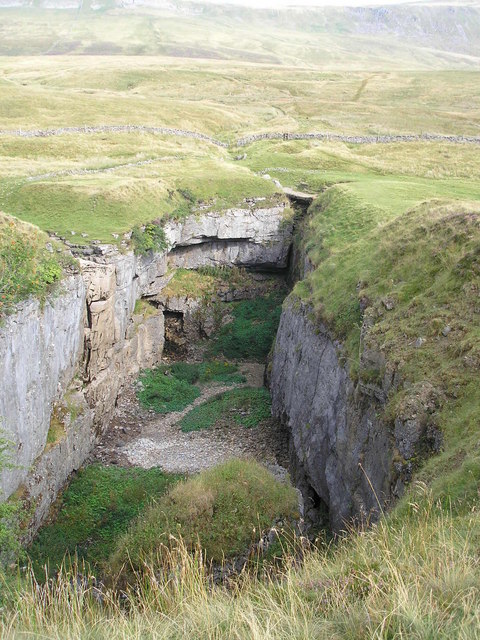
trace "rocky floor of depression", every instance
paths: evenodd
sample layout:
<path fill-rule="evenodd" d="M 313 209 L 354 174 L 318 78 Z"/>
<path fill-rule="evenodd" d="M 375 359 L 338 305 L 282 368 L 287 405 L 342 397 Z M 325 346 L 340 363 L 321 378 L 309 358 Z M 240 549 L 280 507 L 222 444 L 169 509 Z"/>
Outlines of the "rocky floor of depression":
<path fill-rule="evenodd" d="M 180 421 L 194 408 L 204 404 L 210 399 L 236 388 L 263 388 L 265 364 L 253 362 L 244 362 L 239 365 L 239 373 L 245 376 L 246 382 L 229 385 L 211 382 L 201 386 L 201 395 L 181 411 L 158 415 L 153 409 L 144 409 L 137 399 L 136 392 L 137 383 L 132 381 L 119 398 L 114 417 L 92 453 L 91 460 L 109 465 L 134 466 L 145 468 L 160 467 L 164 472 L 192 474 L 214 466 L 234 457 L 245 457 L 259 461 L 272 471 L 279 478 L 285 478 L 287 463 L 287 446 L 286 435 L 277 421 L 271 417 L 252 427 L 246 427 L 231 420 L 231 416 L 218 419 L 212 428 L 188 432 L 182 431 Z M 232 410 L 241 413 L 242 409 Z"/>

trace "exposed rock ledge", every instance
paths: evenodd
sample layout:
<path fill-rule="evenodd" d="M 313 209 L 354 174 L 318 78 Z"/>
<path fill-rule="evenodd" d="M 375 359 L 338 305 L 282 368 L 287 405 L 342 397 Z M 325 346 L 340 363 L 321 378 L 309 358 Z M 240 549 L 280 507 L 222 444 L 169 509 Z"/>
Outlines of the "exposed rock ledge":
<path fill-rule="evenodd" d="M 0 415 L 3 429 L 14 444 L 14 469 L 4 471 L 0 477 L 1 499 L 19 491 L 31 500 L 35 514 L 32 523 L 32 532 L 38 527 L 70 473 L 81 465 L 90 451 L 95 438 L 111 415 L 121 388 L 127 379 L 141 368 L 152 366 L 161 359 L 164 342 L 164 317 L 162 309 L 147 303 L 158 298 L 171 276 L 171 269 L 177 267 L 195 268 L 206 264 L 252 266 L 280 269 L 286 267 L 293 225 L 283 219 L 287 201 L 259 209 L 259 202 L 252 201 L 243 208 L 230 210 L 222 214 L 207 213 L 168 224 L 165 229 L 170 250 L 140 258 L 131 252 L 125 254 L 110 245 L 98 245 L 80 259 L 81 275 L 72 276 L 63 283 L 63 290 L 42 308 L 38 301 L 30 300 L 19 306 L 17 313 L 9 317 L 0 329 Z M 145 304 L 135 305 L 140 298 L 146 298 Z"/>

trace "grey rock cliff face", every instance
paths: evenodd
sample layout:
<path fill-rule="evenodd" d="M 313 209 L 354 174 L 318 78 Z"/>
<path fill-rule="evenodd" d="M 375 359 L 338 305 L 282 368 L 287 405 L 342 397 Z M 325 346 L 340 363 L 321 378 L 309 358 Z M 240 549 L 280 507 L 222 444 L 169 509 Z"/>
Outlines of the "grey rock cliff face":
<path fill-rule="evenodd" d="M 348 522 L 358 519 L 364 520 L 375 515 L 390 497 L 392 448 L 388 430 L 377 416 L 382 407 L 378 400 L 364 395 L 350 380 L 346 366 L 341 362 L 341 345 L 333 340 L 326 328 L 309 317 L 309 309 L 296 300 L 290 300 L 282 314 L 273 355 L 270 382 L 273 414 L 284 422 L 290 434 L 291 451 L 298 482 L 308 483 L 328 509 L 331 527 L 335 531 L 343 530 Z"/>
<path fill-rule="evenodd" d="M 268 208 L 258 208 L 254 207 L 230 209 L 223 213 L 207 213 L 198 218 L 193 216 L 180 223 L 172 223 L 165 228 L 167 237 L 172 247 L 169 257 L 169 262 L 172 267 L 193 268 L 208 265 L 214 266 L 229 265 L 262 268 L 286 268 L 288 260 L 288 254 L 292 233 L 292 223 L 282 220 L 286 203 Z"/>
<path fill-rule="evenodd" d="M 13 454 L 16 467 L 1 474 L 0 480 L 3 494 L 8 497 L 25 481 L 32 465 L 45 448 L 53 404 L 62 397 L 73 376 L 83 344 L 84 285 L 81 276 L 71 276 L 64 281 L 63 290 L 58 296 L 46 302 L 43 309 L 38 300 L 31 299 L 20 305 L 16 314 L 8 317 L 0 331 L 0 377 L 2 381 L 0 399 L 1 426 L 14 446 Z"/>

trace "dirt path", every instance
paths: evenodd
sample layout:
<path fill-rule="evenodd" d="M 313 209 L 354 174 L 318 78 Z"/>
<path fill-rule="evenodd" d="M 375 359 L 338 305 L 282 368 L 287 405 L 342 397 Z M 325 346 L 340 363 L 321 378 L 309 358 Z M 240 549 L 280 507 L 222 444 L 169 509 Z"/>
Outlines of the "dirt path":
<path fill-rule="evenodd" d="M 108 464 L 117 464 L 122 466 L 159 467 L 166 472 L 183 473 L 194 473 L 218 464 L 232 457 L 246 457 L 253 458 L 263 463 L 278 475 L 282 476 L 287 463 L 285 437 L 277 422 L 272 419 L 256 427 L 249 429 L 237 424 L 223 424 L 214 428 L 183 434 L 178 423 L 191 409 L 204 403 L 209 399 L 226 391 L 244 386 L 259 387 L 263 385 L 264 364 L 246 363 L 240 366 L 240 370 L 247 378 L 247 383 L 228 386 L 217 384 L 211 384 L 203 388 L 202 394 L 183 411 L 162 415 L 143 409 L 138 403 L 132 386 L 120 397 L 116 413 L 107 431 L 93 452 L 93 458 Z"/>

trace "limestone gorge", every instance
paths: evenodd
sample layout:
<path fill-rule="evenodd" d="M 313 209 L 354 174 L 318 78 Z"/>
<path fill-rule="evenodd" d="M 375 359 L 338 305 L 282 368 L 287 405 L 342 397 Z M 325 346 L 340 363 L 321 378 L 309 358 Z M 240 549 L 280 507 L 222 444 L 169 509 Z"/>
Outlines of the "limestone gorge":
<path fill-rule="evenodd" d="M 237 0 L 40 1 L 0 0 L 0 639 L 87 640 L 475 640 L 480 630 L 480 386 L 480 9 L 476 0 L 356 6 Z"/>
<path fill-rule="evenodd" d="M 286 271 L 293 223 L 284 216 L 289 203 L 283 197 L 273 206 L 265 206 L 265 202 L 251 201 L 242 208 L 192 217 L 178 223 L 169 223 L 164 227 L 168 249 L 159 253 L 150 252 L 144 257 L 136 256 L 133 252 L 121 253 L 111 245 L 94 245 L 92 249 L 79 249 L 78 272 L 63 282 L 58 294 L 42 308 L 37 301 L 28 301 L 15 315 L 9 316 L 1 330 L 2 364 L 5 382 L 1 412 L 7 432 L 13 434 L 16 448 L 16 468 L 3 472 L 1 485 L 7 497 L 23 486 L 35 505 L 35 529 L 45 517 L 50 506 L 72 471 L 78 469 L 90 452 L 96 436 L 107 425 L 122 387 L 131 376 L 160 362 L 165 340 L 164 312 L 190 316 L 202 300 L 184 298 L 182 312 L 161 295 L 179 267 L 193 269 L 200 267 L 241 267 Z M 64 422 L 65 434 L 53 448 L 47 445 L 48 432 L 56 418 Z M 146 305 L 139 308 L 138 301 L 145 301 Z"/>
<path fill-rule="evenodd" d="M 222 324 L 222 318 L 214 319 L 214 303 L 246 299 L 264 294 L 263 284 L 276 275 L 291 286 L 316 269 L 304 249 L 306 229 L 310 223 L 308 204 L 314 197 L 288 190 L 292 202 L 278 194 L 271 204 L 264 199 L 246 198 L 244 208 L 198 214 L 164 224 L 166 250 L 148 252 L 144 256 L 103 244 L 70 246 L 78 260 L 75 272 L 64 281 L 57 294 L 42 307 L 35 301 L 26 302 L 2 327 L 2 348 L 5 380 L 11 385 L 2 397 L 2 412 L 8 432 L 14 434 L 18 466 L 2 473 L 3 489 L 7 497 L 17 491 L 34 508 L 29 538 L 47 516 L 50 507 L 72 473 L 82 466 L 100 439 L 104 449 L 111 434 L 104 435 L 113 417 L 124 386 L 129 386 L 141 370 L 160 365 L 165 348 L 176 358 L 186 358 L 198 338 L 212 337 Z M 276 437 L 288 441 L 289 471 L 302 496 L 301 509 L 307 525 L 326 526 L 339 533 L 349 523 L 376 520 L 381 511 L 402 495 L 411 474 L 409 460 L 416 457 L 425 441 L 426 426 L 419 412 L 429 410 L 424 406 L 411 408 L 411 416 L 397 416 L 394 433 L 389 432 L 383 415 L 388 395 L 398 384 L 394 367 L 369 347 L 369 320 L 363 322 L 359 356 L 360 376 L 355 378 L 345 358 L 346 347 L 315 313 L 313 306 L 293 292 L 284 302 L 277 333 L 265 373 L 272 398 L 272 414 L 278 420 Z M 220 287 L 210 298 L 196 291 L 172 293 L 169 286 L 180 272 L 206 269 L 242 268 L 258 274 L 258 279 L 245 277 L 242 286 Z M 140 429 L 140 451 L 131 442 L 125 446 L 126 461 L 143 464 L 142 459 L 181 471 L 184 466 L 155 459 Z M 362 382 L 362 370 L 369 371 L 372 364 L 381 363 L 382 379 Z M 59 421 L 62 432 L 57 442 L 49 443 L 48 437 Z M 229 458 L 238 449 L 231 447 L 217 459 Z M 393 464 L 395 452 L 401 452 L 403 464 Z M 431 448 L 439 448 L 441 436 L 439 432 Z M 204 467 L 193 464 L 192 472 Z"/>

